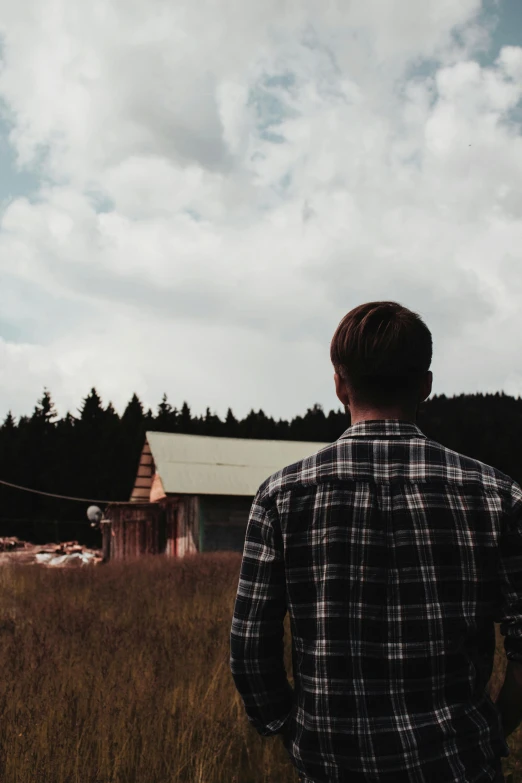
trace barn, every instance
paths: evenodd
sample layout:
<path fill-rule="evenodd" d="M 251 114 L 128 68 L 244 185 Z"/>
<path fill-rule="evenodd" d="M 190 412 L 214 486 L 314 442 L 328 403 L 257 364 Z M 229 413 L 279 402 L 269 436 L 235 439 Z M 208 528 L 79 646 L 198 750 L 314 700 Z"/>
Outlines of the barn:
<path fill-rule="evenodd" d="M 254 496 L 259 486 L 268 476 L 282 468 L 315 453 L 327 443 L 230 438 L 155 432 L 147 432 L 129 503 L 111 503 L 104 514 L 109 524 L 103 525 L 105 559 L 129 559 L 145 554 L 163 554 L 174 557 L 181 557 L 190 553 L 216 551 L 242 551 L 248 516 Z"/>

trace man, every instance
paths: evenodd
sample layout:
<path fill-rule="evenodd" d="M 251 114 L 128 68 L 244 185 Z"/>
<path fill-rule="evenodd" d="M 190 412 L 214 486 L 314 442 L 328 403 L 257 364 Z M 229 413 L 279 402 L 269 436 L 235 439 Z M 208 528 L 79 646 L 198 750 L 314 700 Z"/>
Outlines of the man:
<path fill-rule="evenodd" d="M 413 782 L 418 783 L 479 783 L 502 780 L 501 759 L 510 753 L 505 739 L 522 720 L 522 489 L 508 475 L 428 439 L 415 424 L 419 405 L 432 391 L 432 336 L 420 316 L 393 302 L 370 302 L 350 311 L 338 326 L 330 346 L 337 396 L 351 414 L 351 425 L 335 443 L 271 476 L 260 486 L 253 503 L 248 524 L 231 633 L 231 670 L 249 719 L 261 735 L 280 734 L 303 783 Z M 505 682 L 495 705 L 485 689 L 491 675 L 495 643 L 494 622 L 499 622 L 508 661 Z M 288 610 L 291 625 L 294 690 L 287 681 L 283 658 L 283 620 Z"/>

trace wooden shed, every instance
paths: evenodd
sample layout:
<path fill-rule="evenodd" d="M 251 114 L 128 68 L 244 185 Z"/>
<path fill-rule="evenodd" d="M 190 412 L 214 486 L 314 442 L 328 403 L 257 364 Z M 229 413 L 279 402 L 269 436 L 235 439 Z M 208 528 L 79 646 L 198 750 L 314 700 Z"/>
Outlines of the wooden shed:
<path fill-rule="evenodd" d="M 132 559 L 145 553 L 156 554 L 165 551 L 165 527 L 162 508 L 158 505 L 147 503 L 137 503 L 133 504 L 111 504 L 105 512 L 110 519 L 110 526 L 102 526 L 102 533 L 109 535 L 110 546 L 108 550 L 104 545 L 104 556 L 109 555 L 110 559 Z"/>
<path fill-rule="evenodd" d="M 280 469 L 315 453 L 327 444 L 314 442 L 259 440 L 147 432 L 130 501 L 126 504 L 110 504 L 105 513 L 111 523 L 104 528 L 104 549 L 112 560 L 133 557 L 148 553 L 159 553 L 175 557 L 200 551 L 242 551 L 248 518 L 253 498 L 260 484 L 269 476 Z"/>

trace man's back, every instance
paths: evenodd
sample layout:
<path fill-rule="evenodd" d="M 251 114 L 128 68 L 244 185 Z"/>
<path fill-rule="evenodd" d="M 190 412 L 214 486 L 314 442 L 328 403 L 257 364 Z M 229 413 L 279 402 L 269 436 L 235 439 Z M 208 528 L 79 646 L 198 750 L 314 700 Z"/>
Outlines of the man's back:
<path fill-rule="evenodd" d="M 495 643 L 494 621 L 502 623 L 508 657 L 522 659 L 522 491 L 508 476 L 427 439 L 414 424 L 392 419 L 360 422 L 350 427 L 338 441 L 307 459 L 279 471 L 261 486 L 253 505 L 248 527 L 231 637 L 232 669 L 251 721 L 264 735 L 279 731 L 285 709 L 289 752 L 302 775 L 316 783 L 356 783 L 360 780 L 480 783 L 494 778 L 495 758 L 509 755 L 498 712 L 484 690 L 491 675 Z M 280 648 L 281 592 L 285 591 L 292 629 L 295 693 L 289 692 L 287 680 L 275 664 Z"/>

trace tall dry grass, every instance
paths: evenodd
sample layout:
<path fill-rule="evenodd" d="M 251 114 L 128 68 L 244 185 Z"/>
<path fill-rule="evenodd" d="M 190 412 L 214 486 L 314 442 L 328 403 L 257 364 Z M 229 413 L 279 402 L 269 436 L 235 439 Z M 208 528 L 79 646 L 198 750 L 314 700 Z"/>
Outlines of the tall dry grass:
<path fill-rule="evenodd" d="M 203 554 L 176 561 L 155 557 L 125 564 L 114 563 L 82 570 L 48 570 L 38 567 L 4 567 L 0 573 L 0 780 L 4 783 L 242 783 L 296 783 L 297 777 L 278 738 L 263 739 L 249 726 L 229 671 L 229 634 L 241 556 L 229 554 Z M 491 689 L 498 687 L 503 663 L 500 657 Z M 286 664 L 291 674 L 290 641 L 287 623 Z M 505 765 L 506 772 L 520 760 L 515 751 Z M 520 738 L 519 732 L 509 741 L 515 748 Z"/>
<path fill-rule="evenodd" d="M 151 557 L 132 564 L 113 564 L 81 570 L 47 570 L 37 567 L 4 568 L 0 572 L 0 778 L 3 783 L 170 783 L 259 783 L 296 781 L 278 738 L 264 742 L 245 721 L 242 705 L 229 672 L 229 632 L 241 556 L 218 554 L 197 556 L 178 561 Z"/>

